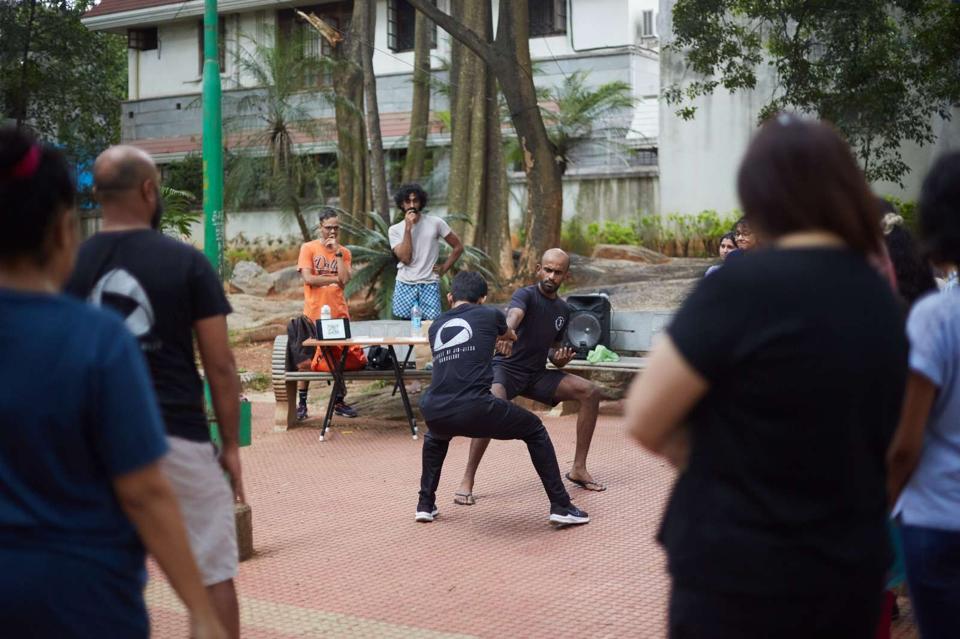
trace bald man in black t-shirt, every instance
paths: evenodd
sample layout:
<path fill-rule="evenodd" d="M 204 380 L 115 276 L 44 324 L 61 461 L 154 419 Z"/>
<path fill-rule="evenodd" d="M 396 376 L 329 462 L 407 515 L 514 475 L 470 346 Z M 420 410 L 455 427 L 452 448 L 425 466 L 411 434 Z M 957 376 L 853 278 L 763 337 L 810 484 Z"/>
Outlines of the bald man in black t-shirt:
<path fill-rule="evenodd" d="M 569 272 L 570 257 L 559 248 L 546 250 L 537 268 L 538 283 L 515 291 L 508 308 L 506 325 L 517 332 L 516 344 L 503 343 L 502 354 L 496 356 L 493 363 L 494 378 L 491 390 L 494 396 L 510 401 L 518 395 L 552 406 L 566 400 L 577 400 L 580 404 L 577 423 L 577 441 L 573 468 L 565 476 L 571 482 L 587 490 L 602 491 L 607 487 L 593 480 L 586 467 L 586 460 L 599 411 L 600 391 L 594 384 L 578 376 L 545 368 L 547 359 L 559 369 L 571 361 L 575 353 L 573 349 L 561 346 L 570 312 L 567 303 L 558 296 L 558 291 Z M 478 438 L 472 441 L 466 471 L 453 501 L 458 504 L 471 505 L 475 503 L 473 488 L 477 468 L 490 440 Z"/>

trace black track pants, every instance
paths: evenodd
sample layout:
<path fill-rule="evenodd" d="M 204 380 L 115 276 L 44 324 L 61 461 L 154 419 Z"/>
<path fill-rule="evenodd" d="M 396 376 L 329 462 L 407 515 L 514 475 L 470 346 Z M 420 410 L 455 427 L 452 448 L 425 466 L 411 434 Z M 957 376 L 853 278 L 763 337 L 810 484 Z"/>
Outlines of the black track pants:
<path fill-rule="evenodd" d="M 531 459 L 544 487 L 551 505 L 564 507 L 570 504 L 570 499 L 562 481 L 555 451 L 548 433 L 539 418 L 532 413 L 510 402 L 491 396 L 490 398 L 465 404 L 458 414 L 426 420 L 429 431 L 425 436 L 423 445 L 421 486 L 419 494 L 419 506 L 425 508 L 435 506 L 435 495 L 439 482 L 443 463 L 452 437 L 459 436 L 505 440 L 518 439 L 526 443 Z"/>

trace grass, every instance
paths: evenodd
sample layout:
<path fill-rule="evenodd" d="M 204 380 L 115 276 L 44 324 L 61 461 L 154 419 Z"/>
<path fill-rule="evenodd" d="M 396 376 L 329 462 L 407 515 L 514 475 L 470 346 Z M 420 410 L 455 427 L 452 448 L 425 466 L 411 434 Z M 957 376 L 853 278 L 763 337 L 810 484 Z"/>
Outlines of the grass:
<path fill-rule="evenodd" d="M 243 385 L 244 390 L 250 390 L 256 392 L 264 392 L 269 390 L 272 386 L 272 382 L 270 376 L 258 372 L 254 377 L 245 383 Z"/>

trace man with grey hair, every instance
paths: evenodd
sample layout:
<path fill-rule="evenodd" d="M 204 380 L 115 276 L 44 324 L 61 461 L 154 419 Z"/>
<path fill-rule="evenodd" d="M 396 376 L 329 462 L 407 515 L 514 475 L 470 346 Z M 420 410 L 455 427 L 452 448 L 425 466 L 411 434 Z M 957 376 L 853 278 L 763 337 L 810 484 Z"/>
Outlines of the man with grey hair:
<path fill-rule="evenodd" d="M 231 637 L 239 637 L 239 611 L 234 582 L 238 564 L 233 500 L 244 501 L 238 443 L 239 381 L 227 334 L 226 316 L 231 310 L 218 277 L 204 256 L 192 247 L 158 232 L 162 209 L 159 171 L 148 154 L 132 146 L 114 146 L 101 153 L 94 166 L 94 195 L 101 206 L 103 217 L 102 230 L 80 247 L 76 268 L 65 291 L 98 305 L 110 306 L 121 314 L 128 329 L 138 338 L 150 369 L 165 426 L 170 451 L 161 465 L 177 496 L 192 549 L 209 594 L 224 627 Z M 193 341 L 195 334 L 223 445 L 218 454 L 211 442 L 204 406 L 203 385 L 195 364 Z"/>

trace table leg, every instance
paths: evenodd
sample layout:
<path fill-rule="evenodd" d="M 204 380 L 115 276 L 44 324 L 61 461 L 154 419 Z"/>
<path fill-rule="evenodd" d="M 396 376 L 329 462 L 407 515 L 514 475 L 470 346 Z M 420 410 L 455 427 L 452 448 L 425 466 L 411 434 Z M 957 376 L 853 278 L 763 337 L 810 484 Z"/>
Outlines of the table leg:
<path fill-rule="evenodd" d="M 403 379 L 403 369 L 400 367 L 393 345 L 388 346 L 391 355 L 391 359 L 393 364 L 397 386 L 399 388 L 406 412 L 410 425 L 412 437 L 414 440 L 418 439 L 418 431 L 415 418 L 412 409 L 406 390 Z"/>
<path fill-rule="evenodd" d="M 406 366 L 410 357 L 414 350 L 412 346 L 408 348 L 407 354 L 404 361 L 402 365 L 402 369 L 406 371 Z M 395 385 L 391 396 L 395 396 L 399 388 L 399 384 Z"/>
<path fill-rule="evenodd" d="M 333 386 L 323 422 L 319 441 L 325 441 L 325 435 L 331 421 L 335 405 L 338 388 L 343 387 L 342 370 L 345 363 L 348 348 L 344 347 L 342 356 L 338 362 L 329 349 L 333 347 L 320 346 L 322 354 L 333 377 L 334 377 Z"/>

